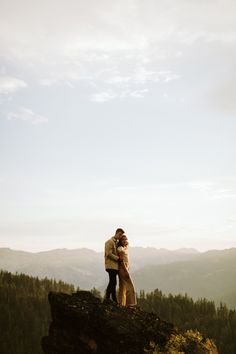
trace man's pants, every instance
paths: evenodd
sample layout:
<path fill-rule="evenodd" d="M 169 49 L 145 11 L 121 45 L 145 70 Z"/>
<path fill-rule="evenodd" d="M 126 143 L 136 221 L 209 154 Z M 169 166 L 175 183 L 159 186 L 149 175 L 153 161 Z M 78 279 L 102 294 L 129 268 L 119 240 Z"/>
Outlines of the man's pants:
<path fill-rule="evenodd" d="M 110 299 L 110 295 L 112 295 L 112 299 L 117 303 L 116 290 L 117 278 L 118 270 L 112 269 L 106 269 L 109 275 L 109 283 L 106 290 L 106 299 Z"/>

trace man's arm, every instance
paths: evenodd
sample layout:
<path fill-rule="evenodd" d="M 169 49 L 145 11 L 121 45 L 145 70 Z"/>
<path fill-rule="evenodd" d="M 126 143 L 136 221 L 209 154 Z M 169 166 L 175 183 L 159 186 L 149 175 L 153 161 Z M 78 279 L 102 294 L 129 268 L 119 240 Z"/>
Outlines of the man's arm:
<path fill-rule="evenodd" d="M 119 260 L 119 256 L 115 255 L 113 252 L 113 245 L 112 240 L 111 242 L 110 240 L 106 242 L 105 247 L 105 255 L 111 259 L 117 261 Z"/>

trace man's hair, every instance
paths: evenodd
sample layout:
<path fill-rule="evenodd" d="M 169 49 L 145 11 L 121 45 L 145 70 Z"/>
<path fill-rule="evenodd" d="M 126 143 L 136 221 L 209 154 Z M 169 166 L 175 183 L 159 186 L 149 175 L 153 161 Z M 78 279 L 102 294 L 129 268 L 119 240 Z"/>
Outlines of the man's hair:
<path fill-rule="evenodd" d="M 119 228 L 116 230 L 116 234 L 120 232 L 124 234 L 125 232 L 122 228 Z"/>

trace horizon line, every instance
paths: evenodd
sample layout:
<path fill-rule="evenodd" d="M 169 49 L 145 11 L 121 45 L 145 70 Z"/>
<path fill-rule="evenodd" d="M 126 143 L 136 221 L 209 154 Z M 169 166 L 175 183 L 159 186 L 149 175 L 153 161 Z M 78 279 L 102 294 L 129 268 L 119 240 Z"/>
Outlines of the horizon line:
<path fill-rule="evenodd" d="M 171 252 L 174 252 L 184 250 L 191 250 L 196 252 L 197 253 L 205 253 L 211 251 L 221 251 L 233 249 L 236 249 L 236 247 L 220 248 L 214 248 L 200 251 L 199 249 L 192 247 L 182 247 L 174 249 L 170 249 L 166 248 L 163 247 L 159 248 L 152 246 L 130 246 L 130 248 L 152 249 L 154 249 L 158 251 L 163 250 Z M 68 251 L 83 250 L 89 250 L 98 253 L 103 253 L 103 249 L 99 251 L 92 248 L 85 247 L 71 248 L 62 247 L 60 248 L 52 248 L 43 250 L 39 250 L 35 251 L 26 249 L 17 249 L 9 247 L 3 247 L 5 246 L 1 247 L 0 246 L 0 250 L 5 249 L 7 249 L 13 251 L 17 251 L 36 254 L 39 253 L 57 251 L 64 250 Z"/>

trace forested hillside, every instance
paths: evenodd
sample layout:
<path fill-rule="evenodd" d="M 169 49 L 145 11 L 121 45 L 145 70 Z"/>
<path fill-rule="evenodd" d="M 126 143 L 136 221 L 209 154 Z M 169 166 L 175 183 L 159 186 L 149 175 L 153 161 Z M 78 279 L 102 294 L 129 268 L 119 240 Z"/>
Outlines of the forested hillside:
<path fill-rule="evenodd" d="M 138 299 L 139 304 L 144 310 L 156 312 L 160 318 L 175 324 L 179 328 L 184 330 L 191 329 L 196 329 L 207 337 L 214 339 L 220 354 L 236 354 L 236 310 L 229 310 L 223 303 L 218 307 L 216 307 L 214 302 L 203 299 L 195 301 L 186 295 L 165 295 L 157 289 L 155 291 L 145 294 L 144 290 L 140 292 Z"/>
<path fill-rule="evenodd" d="M 59 291 L 69 293 L 74 292 L 74 287 L 60 281 L 57 282 L 46 278 L 42 280 L 21 274 L 15 275 L 4 271 L 0 271 L 0 354 L 42 354 L 40 343 L 41 336 L 48 334 L 48 326 L 51 319 L 47 295 L 49 291 Z"/>
<path fill-rule="evenodd" d="M 4 271 L 0 271 L 0 354 L 42 354 L 40 343 L 42 337 L 48 334 L 48 326 L 51 318 L 48 301 L 48 295 L 49 291 L 58 291 L 67 293 L 71 293 L 75 291 L 74 286 L 66 284 L 61 281 L 57 282 L 46 278 L 41 280 L 22 274 L 14 274 Z M 236 310 L 230 310 L 223 304 L 216 309 L 214 302 L 204 299 L 196 301 L 186 295 L 164 295 L 160 290 L 158 290 L 148 293 L 141 291 L 138 297 L 139 304 L 144 310 L 156 312 L 160 318 L 173 323 L 181 329 L 197 329 L 206 336 L 214 339 L 221 354 L 236 354 Z M 94 295 L 100 295 L 97 290 L 93 289 Z"/>

